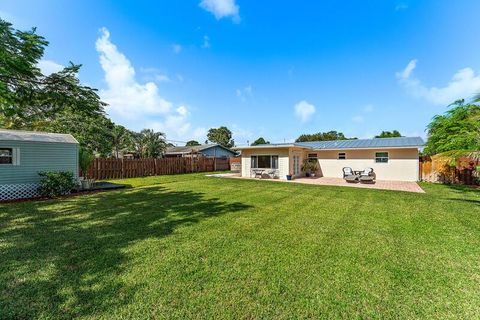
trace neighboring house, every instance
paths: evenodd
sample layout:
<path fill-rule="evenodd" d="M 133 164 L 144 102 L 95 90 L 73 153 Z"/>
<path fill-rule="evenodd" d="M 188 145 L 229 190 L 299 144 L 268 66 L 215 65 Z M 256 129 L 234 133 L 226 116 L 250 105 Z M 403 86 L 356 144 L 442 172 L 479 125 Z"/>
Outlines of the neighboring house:
<path fill-rule="evenodd" d="M 9 130 L 0 129 L 0 200 L 7 200 L 19 198 L 26 198 L 38 195 L 37 191 L 38 183 L 40 180 L 38 173 L 42 171 L 70 171 L 74 173 L 75 177 L 78 177 L 78 141 L 72 136 L 68 134 L 58 134 L 52 133 Z"/>
<path fill-rule="evenodd" d="M 273 144 L 239 147 L 234 149 L 241 150 L 242 168 L 242 177 L 251 177 L 255 175 L 252 169 L 269 169 L 275 171 L 275 175 L 281 179 L 285 179 L 288 174 L 298 177 L 302 176 L 301 167 L 303 161 L 308 158 L 314 161 L 318 161 L 319 168 L 317 175 L 328 177 L 343 177 L 342 167 L 350 167 L 354 170 L 362 170 L 368 167 L 373 168 L 377 179 L 382 180 L 415 181 L 419 180 L 419 149 L 425 144 L 420 137 L 401 137 L 397 138 L 384 138 L 326 141 Z"/>
<path fill-rule="evenodd" d="M 238 154 L 232 150 L 217 144 L 202 144 L 204 145 L 192 146 L 185 146 L 173 147 L 167 148 L 164 154 L 165 157 L 197 157 L 201 156 L 216 157 L 233 157 Z"/>

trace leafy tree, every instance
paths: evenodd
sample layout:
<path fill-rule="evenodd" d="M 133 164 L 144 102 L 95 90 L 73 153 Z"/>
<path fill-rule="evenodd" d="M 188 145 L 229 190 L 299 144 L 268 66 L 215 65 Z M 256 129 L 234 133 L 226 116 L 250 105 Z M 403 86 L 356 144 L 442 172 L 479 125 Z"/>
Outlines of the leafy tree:
<path fill-rule="evenodd" d="M 187 146 L 197 146 L 201 144 L 197 141 L 195 140 L 191 140 L 187 142 L 186 145 Z"/>
<path fill-rule="evenodd" d="M 103 114 L 103 109 L 106 104 L 102 102 L 94 89 L 81 85 L 77 77 L 81 65 L 72 64 L 61 71 L 47 76 L 43 75 L 37 64 L 43 56 L 45 48 L 49 43 L 41 36 L 36 34 L 36 28 L 26 32 L 13 29 L 10 23 L 0 19 L 0 84 L 0 126 L 7 128 L 43 130 L 48 123 L 54 120 L 64 112 L 68 112 L 85 116 L 95 116 Z"/>
<path fill-rule="evenodd" d="M 207 134 L 208 141 L 215 143 L 216 143 L 225 147 L 230 148 L 234 146 L 234 141 L 232 138 L 232 133 L 227 127 L 223 126 L 222 126 L 218 128 L 210 128 Z"/>
<path fill-rule="evenodd" d="M 380 133 L 381 134 L 374 137 L 376 138 L 387 138 L 396 137 L 400 137 L 402 136 L 399 131 L 395 130 L 391 131 L 383 131 Z"/>
<path fill-rule="evenodd" d="M 263 144 L 270 144 L 270 142 L 265 140 L 263 137 L 260 137 L 254 141 L 251 145 L 253 146 Z"/>
<path fill-rule="evenodd" d="M 112 141 L 113 153 L 116 158 L 120 158 L 119 157 L 120 152 L 125 152 L 133 150 L 133 133 L 124 127 L 120 125 L 114 125 L 112 131 L 111 130 Z"/>
<path fill-rule="evenodd" d="M 105 157 L 111 155 L 113 146 L 113 135 L 114 123 L 103 115 L 96 115 L 86 116 L 81 113 L 74 113 L 69 111 L 65 111 L 59 113 L 52 121 L 43 125 L 41 130 L 60 133 L 68 133 L 73 135 L 79 142 L 81 147 L 96 155 Z"/>
<path fill-rule="evenodd" d="M 138 133 L 134 134 L 134 146 L 137 154 L 142 158 L 156 158 L 160 156 L 164 152 L 166 148 L 165 134 L 160 132 L 156 132 L 151 129 L 145 129 Z"/>
<path fill-rule="evenodd" d="M 296 142 L 320 141 L 341 140 L 346 140 L 350 139 L 346 137 L 343 133 L 335 131 L 331 131 L 327 132 L 320 132 L 313 134 L 303 134 L 298 137 L 295 141 Z M 352 139 L 357 139 L 355 138 L 349 138 Z"/>
<path fill-rule="evenodd" d="M 425 153 L 431 155 L 454 150 L 475 151 L 480 150 L 480 106 L 476 104 L 467 103 L 463 100 L 458 100 L 450 106 L 453 107 L 443 115 L 438 115 L 434 117 L 431 123 L 427 126 L 428 134 L 428 140 L 426 144 Z"/>

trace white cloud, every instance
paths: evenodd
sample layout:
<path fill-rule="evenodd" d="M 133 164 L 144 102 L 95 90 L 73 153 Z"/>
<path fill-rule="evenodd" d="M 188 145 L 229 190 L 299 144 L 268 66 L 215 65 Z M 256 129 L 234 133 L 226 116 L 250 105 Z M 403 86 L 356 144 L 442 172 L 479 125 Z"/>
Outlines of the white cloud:
<path fill-rule="evenodd" d="M 175 54 L 179 54 L 182 50 L 182 46 L 179 44 L 173 44 L 172 47 L 172 49 Z"/>
<path fill-rule="evenodd" d="M 172 80 L 168 75 L 163 73 L 158 69 L 149 67 L 150 68 L 140 68 L 140 72 L 146 75 L 145 76 L 141 78 L 146 81 L 167 82 L 172 82 Z"/>
<path fill-rule="evenodd" d="M 135 71 L 129 60 L 125 57 L 109 39 L 111 33 L 105 28 L 101 28 L 101 35 L 96 42 L 96 48 L 100 55 L 100 63 L 105 73 L 105 79 L 108 88 L 101 91 L 102 98 L 110 105 L 106 110 L 125 117 L 130 117 L 145 113 L 167 113 L 172 107 L 172 103 L 159 96 L 157 84 L 150 82 L 143 84 L 138 83 L 135 78 Z"/>
<path fill-rule="evenodd" d="M 210 41 L 209 37 L 205 35 L 203 38 L 203 41 L 202 48 L 210 48 Z"/>
<path fill-rule="evenodd" d="M 449 83 L 443 87 L 428 87 L 419 80 L 412 76 L 413 72 L 416 67 L 417 60 L 411 60 L 404 70 L 396 73 L 397 78 L 401 84 L 405 87 L 408 93 L 416 97 L 424 99 L 436 105 L 448 105 L 459 99 L 468 98 L 477 93 L 480 92 L 480 74 L 475 74 L 474 70 L 468 67 L 460 70 L 455 73 Z"/>
<path fill-rule="evenodd" d="M 37 67 L 41 70 L 43 74 L 48 76 L 49 75 L 53 73 L 59 72 L 59 71 L 63 70 L 64 66 L 55 62 L 51 60 L 41 60 L 37 63 Z"/>
<path fill-rule="evenodd" d="M 241 89 L 236 89 L 236 93 L 237 97 L 241 99 L 242 101 L 246 101 L 247 98 L 252 97 L 253 91 L 253 89 L 251 85 L 249 85 Z"/>
<path fill-rule="evenodd" d="M 167 75 L 163 74 L 158 74 L 156 75 L 155 76 L 155 80 L 159 81 L 160 82 L 170 82 L 172 81 Z"/>
<path fill-rule="evenodd" d="M 367 105 L 365 106 L 363 111 L 366 113 L 369 113 L 374 111 L 374 106 L 372 105 Z"/>
<path fill-rule="evenodd" d="M 362 116 L 357 115 L 359 116 L 354 116 L 352 119 L 353 122 L 360 123 L 364 122 L 364 117 Z"/>
<path fill-rule="evenodd" d="M 295 115 L 303 122 L 305 122 L 309 120 L 312 115 L 316 112 L 316 110 L 315 106 L 311 104 L 304 100 L 303 100 L 299 102 L 294 106 L 295 111 Z"/>
<path fill-rule="evenodd" d="M 400 79 L 404 80 L 409 78 L 411 74 L 416 67 L 417 61 L 418 60 L 414 59 L 409 62 L 403 71 L 399 72 L 396 73 L 397 78 Z"/>
<path fill-rule="evenodd" d="M 200 7 L 209 12 L 213 14 L 217 20 L 226 17 L 231 17 L 235 23 L 240 21 L 239 10 L 239 6 L 235 2 L 235 0 L 202 0 L 200 3 Z"/>
<path fill-rule="evenodd" d="M 170 133 L 174 132 L 174 136 L 170 135 L 170 138 L 179 139 L 188 136 L 192 125 L 187 121 L 190 114 L 186 106 L 179 106 L 175 111 L 167 115 L 163 121 L 151 121 L 147 122 L 147 127 L 151 128 L 157 131 L 165 132 Z"/>
<path fill-rule="evenodd" d="M 105 28 L 101 28 L 101 35 L 96 42 L 96 48 L 100 55 L 100 63 L 104 71 L 107 88 L 100 91 L 101 98 L 109 104 L 106 109 L 112 119 L 134 130 L 139 130 L 143 128 L 152 128 L 166 133 L 168 138 L 182 139 L 191 137 L 191 125 L 189 121 L 190 113 L 187 107 L 182 105 L 174 108 L 173 103 L 165 99 L 159 94 L 157 85 L 153 82 L 139 83 L 135 77 L 135 70 L 128 58 L 110 41 L 110 32 Z M 170 78 L 158 74 L 159 80 L 165 80 Z M 157 69 L 142 69 L 143 72 L 153 72 Z"/>

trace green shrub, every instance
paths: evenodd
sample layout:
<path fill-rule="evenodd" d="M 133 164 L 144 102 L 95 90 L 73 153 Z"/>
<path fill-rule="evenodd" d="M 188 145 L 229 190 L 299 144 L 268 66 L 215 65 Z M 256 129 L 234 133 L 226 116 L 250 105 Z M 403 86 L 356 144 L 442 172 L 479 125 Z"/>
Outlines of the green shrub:
<path fill-rule="evenodd" d="M 87 173 L 90 166 L 94 159 L 94 155 L 90 152 L 87 150 L 83 148 L 80 148 L 79 153 L 79 165 L 82 171 L 82 176 L 85 177 L 87 176 Z"/>
<path fill-rule="evenodd" d="M 77 184 L 73 173 L 68 171 L 66 172 L 39 172 L 41 179 L 38 189 L 41 196 L 50 197 L 54 197 L 62 195 L 69 194 L 73 188 L 74 189 Z"/>

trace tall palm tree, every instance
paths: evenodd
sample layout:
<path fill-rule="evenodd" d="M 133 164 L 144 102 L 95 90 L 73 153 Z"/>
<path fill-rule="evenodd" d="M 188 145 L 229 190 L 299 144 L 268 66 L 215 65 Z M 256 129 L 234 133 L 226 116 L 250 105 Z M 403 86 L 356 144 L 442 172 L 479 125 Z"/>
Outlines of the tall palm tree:
<path fill-rule="evenodd" d="M 131 148 L 132 146 L 132 138 L 133 140 L 132 134 L 129 130 L 124 127 L 120 125 L 114 125 L 114 126 L 111 133 L 112 135 L 112 144 L 114 153 L 116 158 L 119 158 L 119 153 L 123 151 L 125 151 Z"/>
<path fill-rule="evenodd" d="M 135 135 L 134 143 L 136 151 L 142 158 L 154 158 L 159 157 L 163 153 L 166 148 L 165 134 L 161 132 L 156 132 L 151 129 L 145 129 Z"/>

